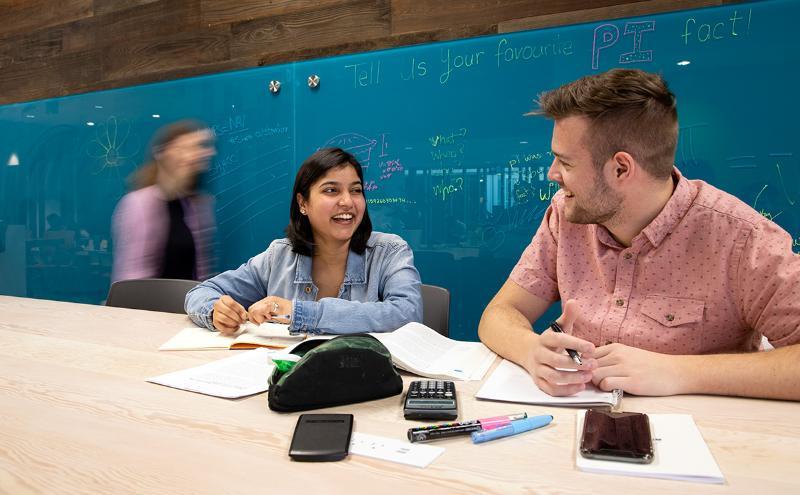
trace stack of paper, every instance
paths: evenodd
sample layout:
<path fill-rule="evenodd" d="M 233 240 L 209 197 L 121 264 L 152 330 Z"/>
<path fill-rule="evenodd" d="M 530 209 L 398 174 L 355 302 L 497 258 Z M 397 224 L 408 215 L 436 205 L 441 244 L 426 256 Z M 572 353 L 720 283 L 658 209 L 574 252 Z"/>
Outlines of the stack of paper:
<path fill-rule="evenodd" d="M 495 370 L 476 394 L 476 398 L 483 399 L 531 404 L 565 406 L 592 407 L 609 405 L 615 407 L 621 399 L 621 392 L 604 392 L 594 387 L 591 383 L 587 384 L 587 388 L 575 395 L 564 397 L 554 397 L 541 390 L 535 383 L 530 375 L 521 367 L 505 359 Z"/>
<path fill-rule="evenodd" d="M 707 483 L 724 483 L 724 477 L 691 416 L 682 414 L 648 414 L 654 449 L 654 458 L 651 464 L 637 464 L 624 462 L 590 459 L 581 457 L 579 445 L 582 432 L 585 411 L 578 411 L 576 423 L 576 436 L 578 440 L 576 464 L 579 470 L 590 472 L 654 478 L 660 478 Z"/>
<path fill-rule="evenodd" d="M 496 355 L 483 344 L 479 342 L 468 342 L 456 341 L 443 336 L 434 330 L 420 323 L 410 323 L 390 333 L 375 333 L 371 334 L 383 343 L 391 353 L 394 366 L 427 378 L 464 380 L 469 381 L 482 379 L 488 369 L 494 361 Z"/>

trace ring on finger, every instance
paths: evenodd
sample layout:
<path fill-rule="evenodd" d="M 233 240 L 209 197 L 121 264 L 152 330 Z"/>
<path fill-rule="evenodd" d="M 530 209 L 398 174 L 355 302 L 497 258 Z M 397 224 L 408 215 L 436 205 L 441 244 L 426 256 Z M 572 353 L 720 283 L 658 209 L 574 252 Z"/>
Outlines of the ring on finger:
<path fill-rule="evenodd" d="M 278 313 L 279 307 L 278 303 L 274 302 L 273 303 L 273 313 Z"/>

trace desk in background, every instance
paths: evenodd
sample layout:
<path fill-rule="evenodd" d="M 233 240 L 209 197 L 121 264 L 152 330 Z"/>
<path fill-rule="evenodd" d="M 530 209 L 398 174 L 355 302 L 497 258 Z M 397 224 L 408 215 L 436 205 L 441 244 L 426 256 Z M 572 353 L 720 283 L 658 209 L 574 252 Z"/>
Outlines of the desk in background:
<path fill-rule="evenodd" d="M 225 400 L 145 383 L 144 378 L 197 365 L 242 351 L 158 352 L 157 347 L 190 322 L 182 315 L 0 296 L 0 493 L 282 493 L 505 493 L 633 493 L 662 494 L 685 493 L 800 493 L 797 464 L 800 441 L 800 403 L 702 396 L 625 399 L 626 409 L 656 413 L 691 413 L 728 481 L 722 486 L 582 473 L 575 469 L 575 417 L 574 410 L 477 401 L 473 397 L 481 382 L 458 382 L 461 420 L 527 410 L 531 414 L 554 414 L 554 423 L 546 429 L 477 446 L 464 437 L 435 443 L 447 450 L 426 470 L 355 456 L 338 463 L 292 463 L 287 454 L 291 435 L 299 413 L 279 414 L 268 410 L 264 394 L 240 400 Z M 402 419 L 401 395 L 367 403 L 319 410 L 327 412 L 349 412 L 355 415 L 355 431 L 403 439 L 408 427 L 418 423 Z"/>

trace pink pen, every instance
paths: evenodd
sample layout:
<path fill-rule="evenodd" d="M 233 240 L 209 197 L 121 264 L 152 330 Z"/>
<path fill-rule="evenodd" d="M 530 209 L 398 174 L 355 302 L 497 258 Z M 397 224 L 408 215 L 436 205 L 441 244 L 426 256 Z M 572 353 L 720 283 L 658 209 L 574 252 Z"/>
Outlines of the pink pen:
<path fill-rule="evenodd" d="M 513 421 L 527 418 L 527 413 L 518 413 L 516 414 L 499 416 L 488 418 L 478 420 L 483 430 L 490 430 L 498 428 L 504 426 L 509 425 Z"/>

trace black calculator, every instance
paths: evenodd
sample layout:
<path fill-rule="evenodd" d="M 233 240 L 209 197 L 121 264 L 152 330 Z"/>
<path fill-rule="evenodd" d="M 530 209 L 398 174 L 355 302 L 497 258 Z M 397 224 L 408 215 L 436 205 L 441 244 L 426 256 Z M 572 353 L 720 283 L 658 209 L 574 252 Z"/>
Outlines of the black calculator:
<path fill-rule="evenodd" d="M 404 419 L 454 420 L 458 417 L 455 386 L 452 381 L 430 380 L 411 381 L 404 403 Z"/>

